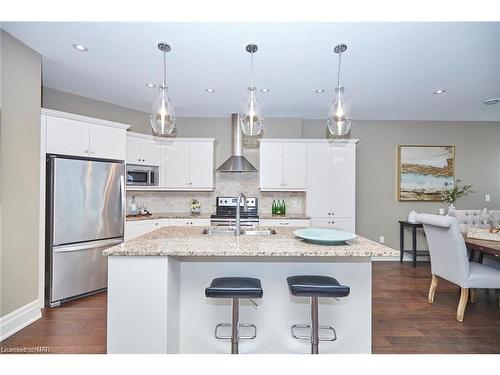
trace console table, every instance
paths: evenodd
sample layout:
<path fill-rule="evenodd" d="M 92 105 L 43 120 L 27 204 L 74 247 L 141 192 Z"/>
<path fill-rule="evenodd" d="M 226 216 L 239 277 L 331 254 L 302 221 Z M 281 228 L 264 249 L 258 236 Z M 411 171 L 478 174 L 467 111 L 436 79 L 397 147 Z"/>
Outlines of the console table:
<path fill-rule="evenodd" d="M 404 261 L 403 260 L 403 256 L 404 252 L 412 253 L 413 263 L 413 267 L 416 267 L 417 255 L 429 255 L 429 252 L 426 250 L 417 250 L 417 229 L 422 228 L 423 230 L 423 225 L 419 223 L 414 223 L 406 221 L 399 221 L 400 227 L 400 262 Z M 405 245 L 404 238 L 404 231 L 405 227 L 411 228 L 412 236 L 412 250 L 404 250 Z"/>

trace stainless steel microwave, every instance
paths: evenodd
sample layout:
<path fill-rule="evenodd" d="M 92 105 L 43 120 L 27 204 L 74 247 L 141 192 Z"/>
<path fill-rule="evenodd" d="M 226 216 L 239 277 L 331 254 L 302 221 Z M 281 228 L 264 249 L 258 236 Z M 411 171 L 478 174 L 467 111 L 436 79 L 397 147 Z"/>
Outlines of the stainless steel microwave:
<path fill-rule="evenodd" d="M 154 166 L 128 165 L 127 166 L 127 185 L 132 186 L 159 186 L 159 168 Z"/>

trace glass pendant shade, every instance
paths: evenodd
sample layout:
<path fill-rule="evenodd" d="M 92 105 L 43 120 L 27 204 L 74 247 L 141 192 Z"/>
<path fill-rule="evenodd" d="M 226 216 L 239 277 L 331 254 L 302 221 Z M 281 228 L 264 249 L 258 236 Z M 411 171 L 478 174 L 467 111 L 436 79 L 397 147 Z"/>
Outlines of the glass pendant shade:
<path fill-rule="evenodd" d="M 333 136 L 344 136 L 350 133 L 351 127 L 352 122 L 348 107 L 345 104 L 343 95 L 344 93 L 344 87 L 339 87 L 335 89 L 335 98 L 333 103 L 329 112 L 327 123 L 328 123 L 328 128 L 330 132 Z"/>
<path fill-rule="evenodd" d="M 242 131 L 244 135 L 249 136 L 258 136 L 262 132 L 263 128 L 263 119 L 259 104 L 256 100 L 255 95 L 255 88 L 249 88 L 250 95 L 249 96 L 249 100 L 244 113 L 240 116 L 241 126 Z"/>
<path fill-rule="evenodd" d="M 159 96 L 153 105 L 152 109 L 152 113 L 150 116 L 150 123 L 152 128 L 155 133 L 162 135 L 171 135 L 175 127 L 175 116 L 174 109 L 168 97 L 166 87 L 161 87 L 160 90 Z"/>
<path fill-rule="evenodd" d="M 173 106 L 170 101 L 167 94 L 168 89 L 166 82 L 167 71 L 166 70 L 166 55 L 171 49 L 170 45 L 162 42 L 158 44 L 158 49 L 163 52 L 162 83 L 159 87 L 159 94 L 157 100 L 153 103 L 152 112 L 150 116 L 150 122 L 153 132 L 159 135 L 171 135 L 175 128 L 175 115 Z"/>

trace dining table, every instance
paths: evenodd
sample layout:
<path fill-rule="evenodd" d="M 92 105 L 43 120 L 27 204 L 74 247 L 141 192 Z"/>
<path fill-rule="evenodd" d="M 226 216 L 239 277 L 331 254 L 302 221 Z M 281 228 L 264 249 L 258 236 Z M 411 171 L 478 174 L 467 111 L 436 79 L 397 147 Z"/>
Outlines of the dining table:
<path fill-rule="evenodd" d="M 472 261 L 474 260 L 474 256 L 476 252 L 479 252 L 479 257 L 478 259 L 479 263 L 482 263 L 485 254 L 487 254 L 500 257 L 500 241 L 487 240 L 481 239 L 469 238 L 465 237 L 465 243 L 468 250 L 470 251 L 469 260 Z"/>

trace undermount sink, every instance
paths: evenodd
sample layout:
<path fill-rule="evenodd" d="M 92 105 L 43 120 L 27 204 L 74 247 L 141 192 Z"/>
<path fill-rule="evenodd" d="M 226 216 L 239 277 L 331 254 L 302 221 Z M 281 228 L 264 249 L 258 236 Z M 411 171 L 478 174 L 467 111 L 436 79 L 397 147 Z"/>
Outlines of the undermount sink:
<path fill-rule="evenodd" d="M 273 228 L 249 227 L 247 228 L 241 228 L 241 235 L 246 236 L 269 236 L 277 233 Z M 235 227 L 211 227 L 203 229 L 202 234 L 209 235 L 234 235 Z"/>

